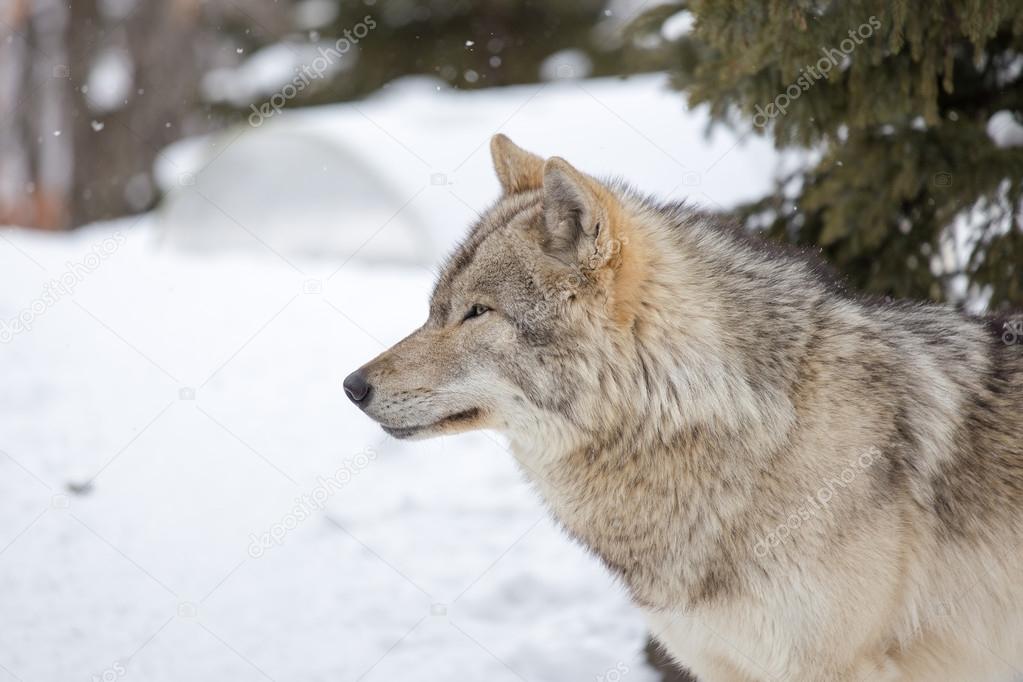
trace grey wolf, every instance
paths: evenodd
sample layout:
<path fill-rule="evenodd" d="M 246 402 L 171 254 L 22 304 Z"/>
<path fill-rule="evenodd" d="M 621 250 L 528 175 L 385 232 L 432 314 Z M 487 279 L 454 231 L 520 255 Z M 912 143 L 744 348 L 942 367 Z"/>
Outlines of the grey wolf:
<path fill-rule="evenodd" d="M 473 227 L 441 271 L 424 325 L 345 379 L 346 394 L 389 434 L 406 440 L 487 428 L 505 435 L 518 462 L 560 524 L 620 578 L 666 651 L 705 682 L 1005 681 L 1023 665 L 1023 346 L 1002 340 L 1011 321 L 971 317 L 939 305 L 865 300 L 846 291 L 813 258 L 756 240 L 689 206 L 646 198 L 619 181 L 600 181 L 556 157 L 544 160 L 498 134 L 490 144 L 503 195 Z"/>

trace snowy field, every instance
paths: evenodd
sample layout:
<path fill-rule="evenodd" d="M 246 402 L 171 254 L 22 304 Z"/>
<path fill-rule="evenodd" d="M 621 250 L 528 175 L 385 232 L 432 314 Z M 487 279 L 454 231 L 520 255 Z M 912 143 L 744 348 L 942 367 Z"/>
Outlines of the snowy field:
<path fill-rule="evenodd" d="M 554 527 L 496 434 L 478 433 L 421 443 L 394 442 L 346 402 L 339 383 L 346 374 L 422 322 L 433 275 L 429 267 L 497 193 L 486 142 L 498 129 L 541 154 L 561 154 L 590 172 L 623 174 L 649 190 L 717 207 L 764 191 L 778 160 L 761 141 L 748 146 L 724 132 L 705 140 L 701 113 L 688 113 L 657 76 L 627 82 L 569 82 L 470 94 L 437 92 L 422 81 L 397 86 L 365 103 L 323 108 L 167 151 L 162 172 L 176 194 L 155 214 L 55 235 L 0 229 L 0 370 L 5 382 L 0 411 L 0 681 L 130 680 L 479 681 L 656 680 L 643 661 L 644 623 L 602 568 Z M 308 173 L 349 172 L 366 163 L 388 187 L 379 198 L 338 192 L 337 230 L 350 232 L 319 254 L 308 252 L 316 231 L 302 231 L 303 210 L 311 204 L 310 225 L 331 211 L 331 193 L 306 200 Z M 319 150 L 336 148 L 355 161 L 304 169 L 301 155 L 245 165 L 274 127 L 307 135 Z M 400 230 L 423 230 L 429 244 L 410 249 Z M 231 142 L 247 148 L 232 167 Z M 377 238 L 394 246 L 364 253 Z"/>

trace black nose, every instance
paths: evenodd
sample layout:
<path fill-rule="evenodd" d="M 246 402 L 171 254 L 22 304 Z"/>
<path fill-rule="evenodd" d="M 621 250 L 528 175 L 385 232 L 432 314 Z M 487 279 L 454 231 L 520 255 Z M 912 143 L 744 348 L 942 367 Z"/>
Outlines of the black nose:
<path fill-rule="evenodd" d="M 348 398 L 352 401 L 357 404 L 367 401 L 371 390 L 371 385 L 361 371 L 357 370 L 346 377 L 343 383 L 343 387 Z"/>

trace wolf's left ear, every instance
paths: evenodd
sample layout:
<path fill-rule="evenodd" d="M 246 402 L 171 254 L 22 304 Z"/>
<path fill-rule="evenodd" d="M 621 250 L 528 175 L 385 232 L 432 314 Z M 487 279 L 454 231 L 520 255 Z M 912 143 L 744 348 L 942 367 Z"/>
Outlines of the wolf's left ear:
<path fill-rule="evenodd" d="M 609 191 L 592 178 L 579 171 L 561 157 L 553 157 L 545 163 L 543 173 L 543 201 L 546 230 L 545 248 L 554 256 L 566 263 L 582 263 L 592 268 L 605 264 L 607 259 L 603 246 L 611 243 L 614 238 L 615 200 Z"/>
<path fill-rule="evenodd" d="M 517 146 L 505 135 L 499 133 L 492 136 L 490 144 L 493 164 L 504 194 L 514 194 L 529 190 L 539 189 L 542 185 L 544 162 L 542 158 Z"/>

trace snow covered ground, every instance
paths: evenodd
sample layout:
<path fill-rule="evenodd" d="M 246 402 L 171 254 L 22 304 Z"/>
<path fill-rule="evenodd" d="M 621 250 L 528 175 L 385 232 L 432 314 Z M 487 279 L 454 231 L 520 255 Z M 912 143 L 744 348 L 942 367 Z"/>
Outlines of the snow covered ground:
<path fill-rule="evenodd" d="M 0 580 L 0 681 L 113 680 L 405 680 L 544 681 L 657 679 L 641 658 L 646 630 L 637 612 L 600 566 L 554 527 L 497 436 L 485 432 L 409 445 L 389 439 L 346 402 L 339 383 L 347 373 L 422 322 L 433 275 L 426 266 L 390 265 L 349 256 L 307 257 L 254 237 L 255 251 L 167 249 L 165 213 L 86 228 L 64 236 L 0 229 Z M 725 205 L 766 186 L 775 158 L 764 146 L 745 147 L 723 133 L 708 141 L 690 134 L 702 120 L 671 95 L 678 126 L 646 127 L 644 114 L 669 105 L 660 79 L 647 78 L 616 98 L 610 83 L 582 83 L 607 105 L 568 83 L 476 95 L 481 103 L 473 119 L 448 121 L 392 92 L 368 104 L 376 139 L 355 134 L 395 171 L 385 175 L 402 191 L 412 184 L 439 253 L 496 194 L 485 142 L 499 128 L 542 153 L 560 153 L 592 172 L 620 172 L 648 189 Z M 331 106 L 301 119 L 342 131 L 355 110 Z M 287 202 L 291 193 L 282 185 L 277 193 L 249 192 L 251 202 Z M 591 103 L 583 110 L 565 108 L 582 99 Z M 450 184 L 430 184 L 437 172 Z M 378 222 L 368 234 L 387 232 Z"/>

